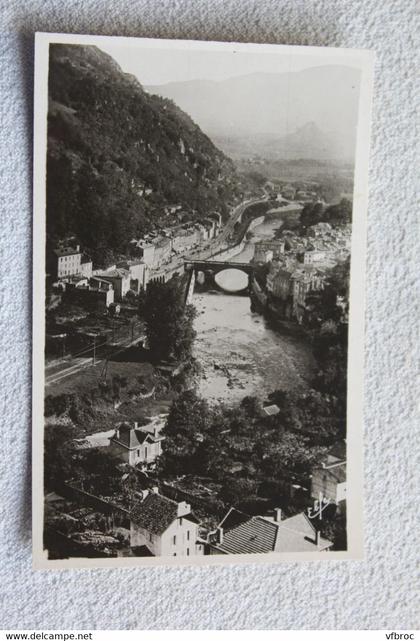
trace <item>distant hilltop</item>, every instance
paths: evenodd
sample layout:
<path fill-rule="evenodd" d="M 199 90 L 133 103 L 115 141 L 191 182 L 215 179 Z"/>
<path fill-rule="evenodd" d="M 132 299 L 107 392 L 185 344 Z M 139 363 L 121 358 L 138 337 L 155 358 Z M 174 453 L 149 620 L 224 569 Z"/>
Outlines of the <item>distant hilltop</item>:
<path fill-rule="evenodd" d="M 130 240 L 160 227 L 192 220 L 200 220 L 213 211 L 226 213 L 229 203 L 240 193 L 239 182 L 232 161 L 221 152 L 190 117 L 169 100 L 148 94 L 134 76 L 124 73 L 113 59 L 95 46 L 52 44 L 50 48 L 48 132 L 47 221 L 47 238 L 50 245 L 70 234 L 75 234 L 96 264 L 104 264 L 125 250 Z"/>
<path fill-rule="evenodd" d="M 286 135 L 266 134 L 259 134 L 243 136 L 227 135 L 213 136 L 214 143 L 233 158 L 240 159 L 258 156 L 271 160 L 345 160 L 352 155 L 343 153 L 343 148 L 330 136 L 321 131 L 319 127 L 313 122 L 309 122 L 291 133 Z"/>
<path fill-rule="evenodd" d="M 249 156 L 250 148 L 257 154 L 278 159 L 299 158 L 353 160 L 354 153 L 360 81 L 360 72 L 355 68 L 338 65 L 327 65 L 286 73 L 254 73 L 219 81 L 195 80 L 146 87 L 147 91 L 171 99 L 192 117 L 209 136 L 229 155 L 239 158 Z"/>

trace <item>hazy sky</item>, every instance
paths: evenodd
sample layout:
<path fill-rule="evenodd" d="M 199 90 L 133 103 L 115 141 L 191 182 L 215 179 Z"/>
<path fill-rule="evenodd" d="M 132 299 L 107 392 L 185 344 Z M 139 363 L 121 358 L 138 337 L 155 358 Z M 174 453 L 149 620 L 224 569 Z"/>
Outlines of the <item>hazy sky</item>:
<path fill-rule="evenodd" d="M 323 134 L 327 134 L 335 146 L 334 155 L 350 158 L 354 152 L 358 97 L 358 72 L 362 69 L 361 51 L 335 48 L 290 47 L 275 47 L 264 45 L 227 45 L 167 40 L 101 39 L 96 45 L 111 56 L 123 70 L 136 76 L 143 86 L 156 86 L 155 93 L 171 99 L 193 119 L 210 137 L 261 134 L 287 135 L 303 127 L 309 122 L 315 122 Z M 212 88 L 205 83 L 190 83 L 195 80 L 222 81 Z M 159 85 L 189 81 L 186 86 L 173 85 L 159 90 Z M 312 133 L 305 154 L 321 153 L 310 149 L 310 143 L 315 139 Z M 234 78 L 238 79 L 231 82 L 222 82 Z"/>
<path fill-rule="evenodd" d="M 356 51 L 353 57 L 348 50 L 340 62 L 340 54 L 336 48 L 330 52 L 327 48 L 310 49 L 307 53 L 302 46 L 290 54 L 290 49 L 278 49 L 279 53 L 261 51 L 257 53 L 246 51 L 222 51 L 215 49 L 204 50 L 187 48 L 180 43 L 179 48 L 170 47 L 163 41 L 146 47 L 131 40 L 126 43 L 118 42 L 102 41 L 98 44 L 101 49 L 112 56 L 125 72 L 133 73 L 143 85 L 151 85 L 195 79 L 222 80 L 232 77 L 257 72 L 281 73 L 291 71 L 298 71 L 309 67 L 342 63 L 348 66 L 360 67 Z"/>

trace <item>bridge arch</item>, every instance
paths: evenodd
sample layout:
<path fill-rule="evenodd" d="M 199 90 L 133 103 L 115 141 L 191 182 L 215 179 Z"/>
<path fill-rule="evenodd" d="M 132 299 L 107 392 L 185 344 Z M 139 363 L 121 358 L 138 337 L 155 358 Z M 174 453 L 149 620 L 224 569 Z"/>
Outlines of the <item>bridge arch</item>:
<path fill-rule="evenodd" d="M 209 282 L 209 275 L 213 286 L 215 285 L 227 293 L 241 293 L 249 290 L 250 282 L 254 269 L 252 264 L 229 261 L 185 261 L 185 267 L 186 271 L 194 270 L 195 274 L 204 274 L 206 282 Z"/>

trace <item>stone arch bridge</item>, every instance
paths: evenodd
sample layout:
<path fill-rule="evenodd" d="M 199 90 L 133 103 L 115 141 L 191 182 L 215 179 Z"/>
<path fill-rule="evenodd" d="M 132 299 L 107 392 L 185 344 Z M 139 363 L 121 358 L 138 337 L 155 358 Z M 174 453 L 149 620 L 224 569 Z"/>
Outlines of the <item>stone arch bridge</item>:
<path fill-rule="evenodd" d="M 223 271 L 230 269 L 235 269 L 243 272 L 248 275 L 247 285 L 241 290 L 234 293 L 249 293 L 251 286 L 251 281 L 254 271 L 254 267 L 252 264 L 243 262 L 235 262 L 227 260 L 190 260 L 184 262 L 185 271 L 191 274 L 188 287 L 187 298 L 190 302 L 193 292 L 196 279 L 202 275 L 203 279 L 200 284 L 206 283 L 211 287 L 217 287 L 223 291 L 228 292 L 218 285 L 215 280 L 216 275 Z"/>

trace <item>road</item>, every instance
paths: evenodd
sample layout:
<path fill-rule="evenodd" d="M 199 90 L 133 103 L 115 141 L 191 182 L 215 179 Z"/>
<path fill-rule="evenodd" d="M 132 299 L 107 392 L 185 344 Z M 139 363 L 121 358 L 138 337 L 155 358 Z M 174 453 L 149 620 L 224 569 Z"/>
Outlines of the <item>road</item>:
<path fill-rule="evenodd" d="M 141 340 L 145 340 L 145 336 L 138 336 L 134 339 L 127 339 L 116 344 L 122 348 L 115 352 L 115 346 L 104 355 L 103 353 L 93 362 L 92 356 L 74 357 L 69 362 L 69 357 L 65 357 L 46 366 L 48 373 L 45 378 L 45 387 L 58 382 L 67 377 L 76 374 L 87 367 L 96 366 L 106 361 L 109 356 L 120 352 Z M 186 255 L 180 256 L 170 263 L 164 266 L 157 272 L 152 277 L 165 276 L 183 268 L 185 259 L 189 257 L 197 259 L 199 258 L 203 259 L 208 258 L 220 251 L 232 232 L 236 223 L 247 207 L 251 205 L 266 202 L 266 198 L 252 199 L 242 202 L 234 208 L 229 219 L 216 239 L 212 242 L 210 247 L 204 251 L 192 252 Z M 105 343 L 96 347 L 103 347 Z"/>
<path fill-rule="evenodd" d="M 236 223 L 248 206 L 255 204 L 267 202 L 267 197 L 260 198 L 250 199 L 242 202 L 233 209 L 229 219 L 217 237 L 211 242 L 209 247 L 205 249 L 198 249 L 194 251 L 190 251 L 185 254 L 178 256 L 167 264 L 163 265 L 157 270 L 151 273 L 151 279 L 158 279 L 162 277 L 166 280 L 176 272 L 183 271 L 184 264 L 185 260 L 192 259 L 200 259 L 204 260 L 209 258 L 223 249 L 228 247 L 227 240 L 229 236 L 232 232 Z"/>
<path fill-rule="evenodd" d="M 119 353 L 134 345 L 140 341 L 145 340 L 145 336 L 143 335 L 132 339 L 127 339 L 111 346 L 108 346 L 112 349 L 107 350 L 105 354 L 102 353 L 99 358 L 95 358 L 95 362 L 93 361 L 93 357 L 77 357 L 72 359 L 70 365 L 67 357 L 60 363 L 55 364 L 50 368 L 54 370 L 45 377 L 45 387 L 58 382 L 67 377 L 75 374 L 88 367 L 95 366 L 95 367 L 105 362 L 109 357 L 114 356 Z M 117 345 L 120 349 L 114 349 Z"/>

